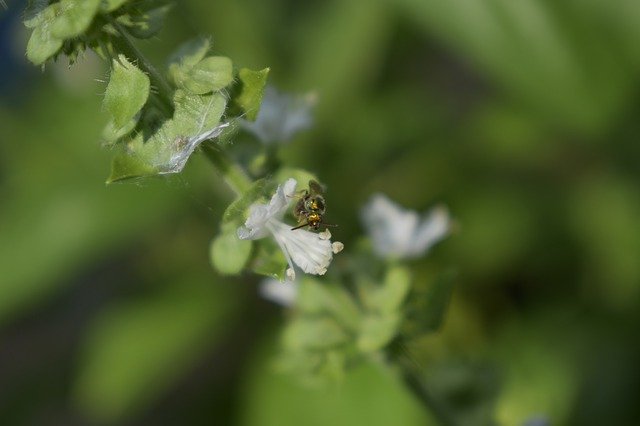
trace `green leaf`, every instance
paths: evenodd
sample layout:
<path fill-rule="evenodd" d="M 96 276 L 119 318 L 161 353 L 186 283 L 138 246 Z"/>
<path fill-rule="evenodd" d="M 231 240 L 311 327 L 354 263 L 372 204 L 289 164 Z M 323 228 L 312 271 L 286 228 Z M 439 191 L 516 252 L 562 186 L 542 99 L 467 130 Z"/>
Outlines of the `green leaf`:
<path fill-rule="evenodd" d="M 174 117 L 175 126 L 180 136 L 194 136 L 218 126 L 226 107 L 226 99 L 222 94 L 216 93 L 205 95 L 196 95 L 190 94 L 181 90 L 176 90 L 174 97 L 174 104 L 175 108 Z"/>
<path fill-rule="evenodd" d="M 262 99 L 268 75 L 270 69 L 268 68 L 259 71 L 255 71 L 245 68 L 239 69 L 238 77 L 240 85 L 238 94 L 234 98 L 234 104 L 244 112 L 246 120 L 254 121 L 257 117 Z"/>
<path fill-rule="evenodd" d="M 25 25 L 30 28 L 34 28 L 27 45 L 27 57 L 33 64 L 38 65 L 42 64 L 57 53 L 63 45 L 63 40 L 54 36 L 51 31 L 52 24 L 60 10 L 60 3 L 55 3 L 42 10 L 31 18 L 25 21 Z"/>
<path fill-rule="evenodd" d="M 117 60 L 113 59 L 111 75 L 106 91 L 103 103 L 104 107 L 111 116 L 115 127 L 119 129 L 127 125 L 130 121 L 142 108 L 146 102 L 149 94 L 150 86 L 150 81 L 148 76 L 134 65 L 128 61 L 124 55 L 119 55 Z"/>
<path fill-rule="evenodd" d="M 283 281 L 285 280 L 285 274 L 288 264 L 280 248 L 269 238 L 264 238 L 256 241 L 257 251 L 250 265 L 250 269 L 257 274 L 268 276 Z"/>
<path fill-rule="evenodd" d="M 379 315 L 373 314 L 366 317 L 362 323 L 362 327 L 357 339 L 357 347 L 364 352 L 374 352 L 384 348 L 398 333 L 402 318 L 401 313 L 389 313 L 391 314 Z"/>
<path fill-rule="evenodd" d="M 330 318 L 312 318 L 300 317 L 289 323 L 285 330 L 283 338 L 285 346 L 290 349 L 297 350 L 305 350 L 310 351 L 327 349 L 346 344 L 350 341 L 349 335 L 339 326 L 337 322 Z"/>
<path fill-rule="evenodd" d="M 230 204 L 225 211 L 222 219 L 225 224 L 229 223 L 235 225 L 236 227 L 241 225 L 245 222 L 248 209 L 255 202 L 264 200 L 267 193 L 266 189 L 269 183 L 268 179 L 265 178 L 255 181 L 245 193 Z"/>
<path fill-rule="evenodd" d="M 86 31 L 90 25 L 100 6 L 101 0 L 62 0 L 60 3 L 60 13 L 51 25 L 51 32 L 53 36 L 62 39 L 69 39 L 80 35 Z"/>
<path fill-rule="evenodd" d="M 121 152 L 115 156 L 112 162 L 111 172 L 106 184 L 108 184 L 127 179 L 132 178 L 152 175 L 156 173 L 156 169 L 146 164 L 138 158 L 125 152 Z"/>
<path fill-rule="evenodd" d="M 241 272 L 249 258 L 252 247 L 252 241 L 239 239 L 236 232 L 237 228 L 234 224 L 223 225 L 221 234 L 214 239 L 210 247 L 210 257 L 212 265 L 222 274 L 229 275 L 235 275 Z"/>
<path fill-rule="evenodd" d="M 182 44 L 169 58 L 168 73 L 170 79 L 176 86 L 178 81 L 182 79 L 183 75 L 187 73 L 206 56 L 210 48 L 210 41 L 208 38 L 200 37 Z"/>
<path fill-rule="evenodd" d="M 203 59 L 187 72 L 181 73 L 177 76 L 177 85 L 194 94 L 203 94 L 223 89 L 233 81 L 233 69 L 231 60 L 229 58 L 220 56 L 211 56 Z"/>
<path fill-rule="evenodd" d="M 109 120 L 102 133 L 102 138 L 105 144 L 110 145 L 115 143 L 121 139 L 129 134 L 136 126 L 138 120 L 132 118 L 125 126 L 118 128 L 114 124 L 113 120 Z"/>
<path fill-rule="evenodd" d="M 103 0 L 101 6 L 101 10 L 106 12 L 110 12 L 114 11 L 119 8 L 130 0 Z"/>

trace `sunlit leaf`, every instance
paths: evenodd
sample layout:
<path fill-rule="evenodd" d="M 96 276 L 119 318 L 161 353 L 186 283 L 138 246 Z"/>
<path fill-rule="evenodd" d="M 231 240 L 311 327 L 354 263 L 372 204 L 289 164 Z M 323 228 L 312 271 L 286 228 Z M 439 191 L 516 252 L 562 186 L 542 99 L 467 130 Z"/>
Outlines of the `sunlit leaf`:
<path fill-rule="evenodd" d="M 169 57 L 168 74 L 173 83 L 177 85 L 180 80 L 199 62 L 206 56 L 210 48 L 210 39 L 203 37 L 199 37 L 183 44 Z"/>
<path fill-rule="evenodd" d="M 85 32 L 91 23 L 99 8 L 101 0 L 62 0 L 60 3 L 60 13 L 51 25 L 51 33 L 56 37 L 62 39 L 72 38 L 80 35 Z"/>
<path fill-rule="evenodd" d="M 197 94 L 203 94 L 223 89 L 233 81 L 233 69 L 231 60 L 227 57 L 215 56 L 211 56 L 203 59 L 187 72 L 179 75 L 177 81 L 178 86 L 183 88 L 192 93 Z"/>
<path fill-rule="evenodd" d="M 150 85 L 150 81 L 148 76 L 134 65 L 128 61 L 124 55 L 119 55 L 118 59 L 112 60 L 112 69 L 109 82 L 107 86 L 103 103 L 104 107 L 111 116 L 114 126 L 119 129 L 127 125 L 130 121 L 140 110 L 146 102 L 149 95 Z"/>
<path fill-rule="evenodd" d="M 137 135 L 122 148 L 112 167 L 112 172 L 109 182 L 130 178 L 158 174 L 168 174 L 181 172 L 190 156 L 203 141 L 210 137 L 215 137 L 221 130 L 218 126 L 226 104 L 226 99 L 219 93 L 201 96 L 188 94 L 178 89 L 174 95 L 174 117 L 164 121 L 160 127 L 146 140 L 141 139 L 141 134 Z M 132 157 L 131 161 L 123 161 L 123 157 Z"/>

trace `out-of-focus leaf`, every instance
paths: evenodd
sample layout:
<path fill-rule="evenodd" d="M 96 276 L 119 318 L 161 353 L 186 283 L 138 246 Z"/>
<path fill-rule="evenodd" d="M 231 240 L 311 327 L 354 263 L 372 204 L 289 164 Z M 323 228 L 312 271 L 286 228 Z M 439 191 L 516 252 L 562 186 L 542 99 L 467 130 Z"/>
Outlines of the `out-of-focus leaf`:
<path fill-rule="evenodd" d="M 392 266 L 387 272 L 383 282 L 379 284 L 365 279 L 358 280 L 358 288 L 360 296 L 367 310 L 382 313 L 391 313 L 399 311 L 403 302 L 407 296 L 411 283 L 411 275 L 407 268 L 400 266 Z"/>
<path fill-rule="evenodd" d="M 321 116 L 325 114 L 335 116 L 337 109 L 346 113 L 352 108 L 350 101 L 374 79 L 376 71 L 386 59 L 385 52 L 381 47 L 387 45 L 391 32 L 388 5 L 383 2 L 369 2 L 365 8 L 359 0 L 345 0 L 338 3 L 324 3 L 315 15 L 305 23 L 306 29 L 304 38 L 293 40 L 300 66 L 292 73 L 294 87 L 311 88 L 321 94 L 322 101 L 318 106 L 318 120 L 322 120 Z"/>
<path fill-rule="evenodd" d="M 175 294 L 171 293 L 110 309 L 93 326 L 84 347 L 84 352 L 74 390 L 77 404 L 89 417 L 99 422 L 114 422 L 142 408 L 157 396 L 196 361 L 201 353 L 222 330 L 234 304 L 214 290 L 215 286 L 193 286 Z"/>
<path fill-rule="evenodd" d="M 248 260 L 252 249 L 252 241 L 239 239 L 236 232 L 237 228 L 233 223 L 222 225 L 222 232 L 211 242 L 210 253 L 211 263 L 220 274 L 233 275 L 240 273 Z"/>
<path fill-rule="evenodd" d="M 234 104 L 240 108 L 245 113 L 244 117 L 250 121 L 254 121 L 257 117 L 262 99 L 266 82 L 270 69 L 268 68 L 259 71 L 255 71 L 245 68 L 239 69 L 238 77 L 240 86 L 239 91 L 233 100 Z"/>
<path fill-rule="evenodd" d="M 534 1 L 515 2 L 507 0 L 500 0 L 492 3 L 463 0 L 442 2 L 435 0 L 402 0 L 387 3 L 399 8 L 422 26 L 425 31 L 440 38 L 469 59 L 483 72 L 519 99 L 523 99 L 540 114 L 565 126 L 590 131 L 601 129 L 628 99 L 633 73 L 610 46 L 617 43 L 609 39 L 606 31 L 593 32 L 593 28 L 602 25 L 603 18 L 598 12 L 584 13 L 590 9 L 584 2 L 551 3 Z M 620 4 L 607 4 L 615 10 L 630 9 Z"/>
<path fill-rule="evenodd" d="M 111 116 L 115 127 L 119 129 L 126 126 L 130 121 L 142 108 L 146 102 L 149 94 L 150 86 L 150 81 L 148 76 L 134 65 L 128 61 L 124 55 L 119 55 L 117 60 L 112 60 L 112 69 L 110 79 L 105 94 L 103 103 L 104 107 Z"/>
<path fill-rule="evenodd" d="M 33 31 L 27 45 L 27 58 L 36 65 L 42 64 L 48 59 L 56 54 L 62 46 L 63 40 L 53 35 L 51 31 L 51 27 L 57 16 L 60 12 L 60 3 L 55 3 L 42 10 L 31 18 L 25 21 L 26 26 L 33 29 Z"/>
<path fill-rule="evenodd" d="M 387 313 L 381 315 L 375 314 L 371 314 L 365 317 L 361 326 L 356 343 L 358 348 L 364 352 L 374 352 L 383 349 L 397 334 L 402 318 L 401 313 Z"/>
<path fill-rule="evenodd" d="M 302 315 L 307 316 L 322 314 L 328 315 L 334 318 L 344 327 L 354 332 L 359 329 L 361 321 L 361 313 L 358 307 L 348 293 L 341 286 L 334 284 L 320 281 L 316 279 L 305 276 L 300 281 L 296 306 L 300 310 Z"/>
<path fill-rule="evenodd" d="M 336 321 L 328 317 L 316 317 L 312 318 L 302 317 L 298 317 L 287 325 L 284 334 L 284 345 L 293 350 L 319 351 L 348 343 L 350 339 L 347 333 L 340 326 Z"/>
<path fill-rule="evenodd" d="M 60 3 L 60 13 L 52 23 L 50 30 L 53 36 L 62 39 L 69 39 L 80 35 L 85 32 L 90 25 L 100 6 L 101 0 L 62 0 Z"/>

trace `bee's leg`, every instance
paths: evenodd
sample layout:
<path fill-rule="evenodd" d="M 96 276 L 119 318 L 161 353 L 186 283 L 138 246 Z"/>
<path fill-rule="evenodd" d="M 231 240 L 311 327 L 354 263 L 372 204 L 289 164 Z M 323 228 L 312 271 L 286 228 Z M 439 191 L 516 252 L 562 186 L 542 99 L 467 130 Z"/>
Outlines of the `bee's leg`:
<path fill-rule="evenodd" d="M 298 226 L 291 228 L 291 230 L 296 230 L 308 225 L 310 223 L 306 222 Z"/>

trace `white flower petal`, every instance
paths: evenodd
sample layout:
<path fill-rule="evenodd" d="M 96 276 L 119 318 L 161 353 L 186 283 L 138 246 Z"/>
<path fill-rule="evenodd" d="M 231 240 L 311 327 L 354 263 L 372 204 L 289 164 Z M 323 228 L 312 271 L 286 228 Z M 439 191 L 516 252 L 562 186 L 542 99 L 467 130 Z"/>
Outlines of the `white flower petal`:
<path fill-rule="evenodd" d="M 449 219 L 445 209 L 436 210 L 421 222 L 418 214 L 414 211 L 404 209 L 381 194 L 375 194 L 362 210 L 362 218 L 367 228 L 373 243 L 374 250 L 379 256 L 389 258 L 408 258 L 417 257 L 423 254 L 434 244 L 447 234 Z"/>
<path fill-rule="evenodd" d="M 444 238 L 449 233 L 450 227 L 450 220 L 448 210 L 443 206 L 438 206 L 431 210 L 425 218 L 417 231 L 411 247 L 411 252 L 418 255 L 427 251 L 435 244 Z"/>
<path fill-rule="evenodd" d="M 294 178 L 289 178 L 284 184 L 279 186 L 268 204 L 253 204 L 250 209 L 249 214 L 244 226 L 238 229 L 237 234 L 240 239 L 257 239 L 262 238 L 268 235 L 267 223 L 274 218 L 279 218 L 283 216 L 287 209 L 294 193 L 297 182 Z"/>
<path fill-rule="evenodd" d="M 288 307 L 293 305 L 296 299 L 298 291 L 298 283 L 294 281 L 283 283 L 275 279 L 265 279 L 260 283 L 259 290 L 260 295 L 266 299 L 274 302 L 283 306 L 287 306 Z"/>
<path fill-rule="evenodd" d="M 278 221 L 271 221 L 272 232 L 276 240 L 283 249 L 285 256 L 289 258 L 299 267 L 305 272 L 310 274 L 321 275 L 325 273 L 332 259 L 333 254 L 331 241 L 320 238 L 319 234 L 314 233 L 306 230 L 300 229 L 292 231 L 289 225 L 283 223 Z"/>

